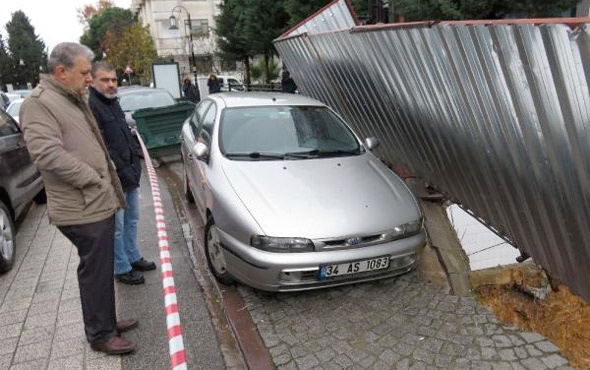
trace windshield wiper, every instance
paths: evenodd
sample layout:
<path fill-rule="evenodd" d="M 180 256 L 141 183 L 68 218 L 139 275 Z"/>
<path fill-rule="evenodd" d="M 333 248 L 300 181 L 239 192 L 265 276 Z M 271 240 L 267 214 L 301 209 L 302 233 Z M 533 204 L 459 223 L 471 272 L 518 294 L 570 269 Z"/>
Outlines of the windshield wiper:
<path fill-rule="evenodd" d="M 284 155 L 277 153 L 268 153 L 252 152 L 247 153 L 227 153 L 226 156 L 227 158 L 238 159 L 244 159 L 265 160 L 280 160 L 284 159 Z"/>
<path fill-rule="evenodd" d="M 346 150 L 339 149 L 329 150 L 322 150 L 318 151 L 317 156 L 322 157 L 342 156 L 357 155 L 361 154 L 360 150 L 357 148 L 358 149 Z"/>
<path fill-rule="evenodd" d="M 319 149 L 314 149 L 312 150 L 306 151 L 292 152 L 288 152 L 284 154 L 284 159 L 304 159 L 313 158 L 317 157 L 319 153 Z"/>

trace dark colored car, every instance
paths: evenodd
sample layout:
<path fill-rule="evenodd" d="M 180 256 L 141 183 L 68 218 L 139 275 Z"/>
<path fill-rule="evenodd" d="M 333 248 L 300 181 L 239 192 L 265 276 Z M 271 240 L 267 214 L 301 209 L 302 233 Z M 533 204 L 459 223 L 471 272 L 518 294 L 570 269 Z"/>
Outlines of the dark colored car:
<path fill-rule="evenodd" d="M 0 109 L 0 272 L 8 271 L 14 263 L 15 249 L 15 239 L 16 233 L 15 222 L 24 212 L 33 199 L 37 197 L 38 201 L 43 201 L 44 193 L 42 178 L 40 173 L 32 161 L 25 146 L 21 131 L 17 123 L 9 114 Z"/>

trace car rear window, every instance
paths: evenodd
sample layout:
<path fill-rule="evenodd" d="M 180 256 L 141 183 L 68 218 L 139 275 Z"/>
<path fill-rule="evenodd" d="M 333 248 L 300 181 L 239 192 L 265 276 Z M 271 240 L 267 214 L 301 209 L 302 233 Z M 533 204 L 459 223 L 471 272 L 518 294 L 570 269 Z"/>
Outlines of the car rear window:
<path fill-rule="evenodd" d="M 149 91 L 141 90 L 143 91 L 128 92 L 120 95 L 119 99 L 121 107 L 125 111 L 134 111 L 145 108 L 157 108 L 176 104 L 175 99 L 166 91 L 157 90 Z"/>

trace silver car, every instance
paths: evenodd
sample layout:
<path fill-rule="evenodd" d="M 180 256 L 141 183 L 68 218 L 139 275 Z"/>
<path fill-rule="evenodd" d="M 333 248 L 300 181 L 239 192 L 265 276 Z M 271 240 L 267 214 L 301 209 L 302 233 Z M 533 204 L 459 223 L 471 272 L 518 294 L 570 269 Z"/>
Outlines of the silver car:
<path fill-rule="evenodd" d="M 211 95 L 200 103 L 182 127 L 182 153 L 185 178 L 185 197 L 195 203 L 205 223 L 205 246 L 209 267 L 216 278 L 223 283 L 238 281 L 259 289 L 269 291 L 292 291 L 318 288 L 383 278 L 408 272 L 415 267 L 421 247 L 426 243 L 422 215 L 416 200 L 402 180 L 369 151 L 379 143 L 376 138 L 368 138 L 364 145 L 342 119 L 328 107 L 319 101 L 298 95 L 277 93 L 221 93 Z"/>

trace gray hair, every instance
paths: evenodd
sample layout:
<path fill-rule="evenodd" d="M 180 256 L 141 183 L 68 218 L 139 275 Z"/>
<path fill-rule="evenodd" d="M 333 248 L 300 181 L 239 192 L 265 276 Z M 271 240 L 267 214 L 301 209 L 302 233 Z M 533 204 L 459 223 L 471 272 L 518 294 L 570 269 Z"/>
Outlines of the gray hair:
<path fill-rule="evenodd" d="M 80 56 L 84 57 L 90 61 L 94 59 L 95 54 L 91 49 L 84 45 L 78 43 L 68 42 L 64 42 L 55 46 L 51 52 L 48 61 L 48 69 L 50 73 L 54 73 L 56 68 L 61 65 L 68 69 L 72 68 L 74 66 L 76 58 Z"/>
<path fill-rule="evenodd" d="M 96 77 L 96 73 L 100 70 L 106 71 L 107 72 L 116 71 L 115 67 L 110 63 L 104 61 L 101 61 L 93 63 L 91 71 L 91 75 L 94 79 Z"/>

